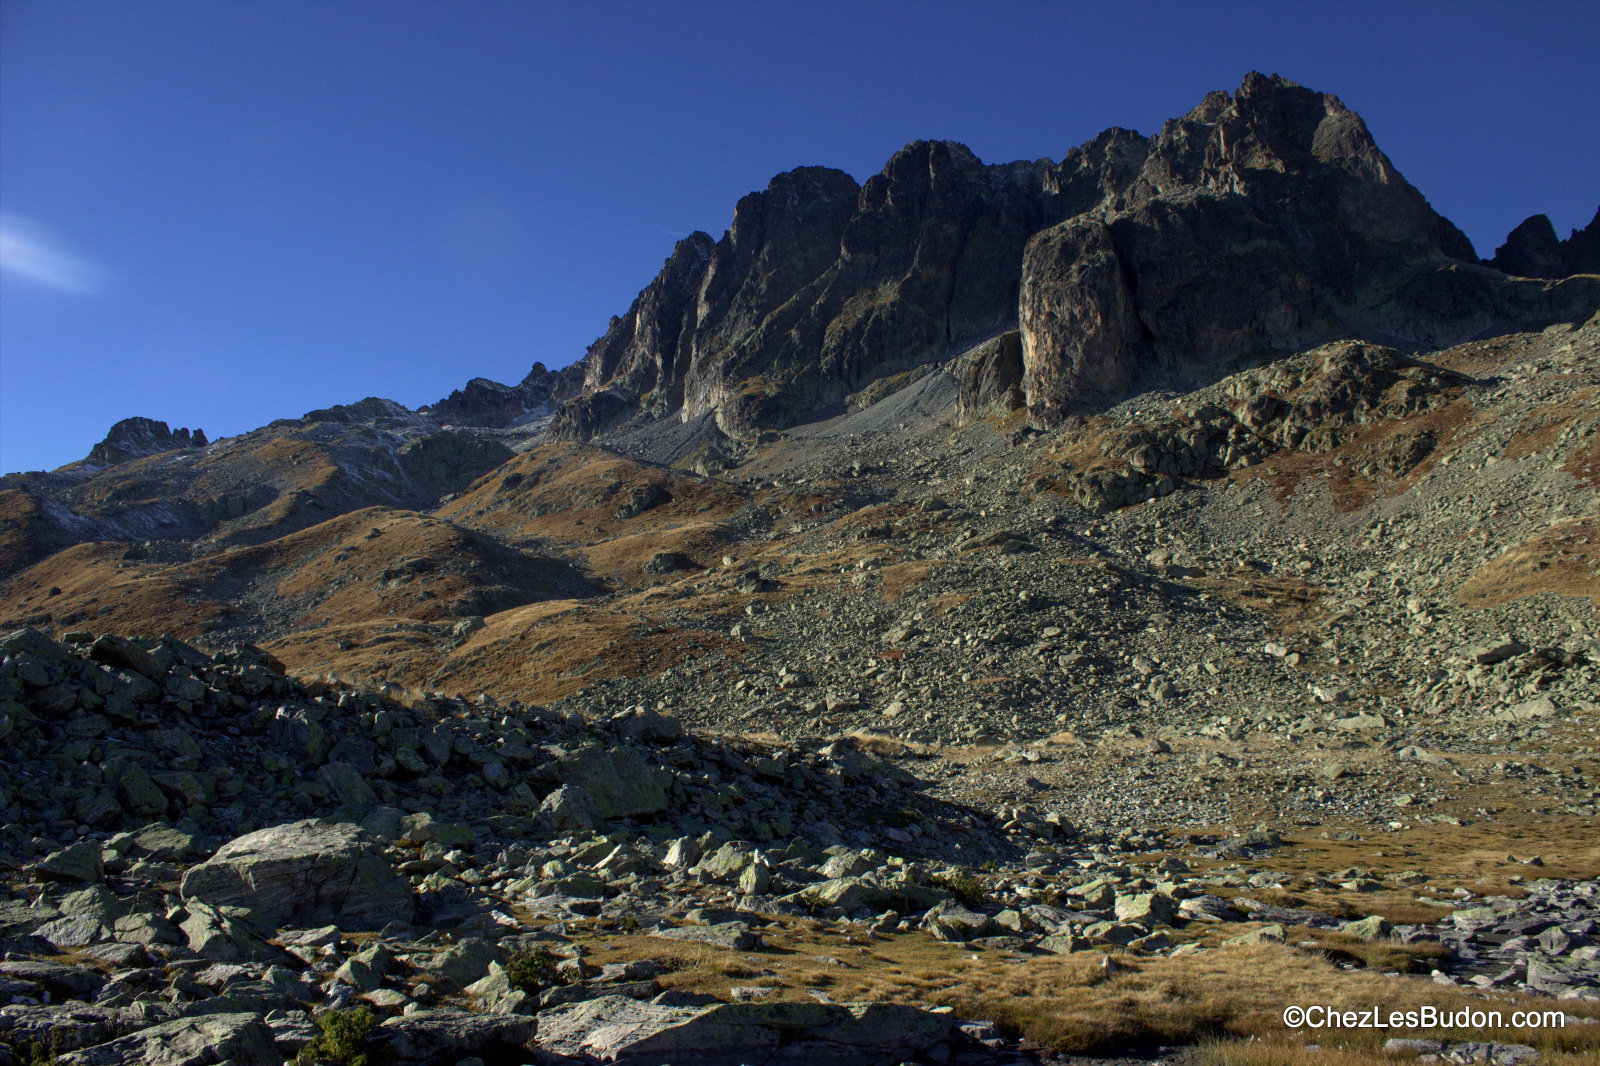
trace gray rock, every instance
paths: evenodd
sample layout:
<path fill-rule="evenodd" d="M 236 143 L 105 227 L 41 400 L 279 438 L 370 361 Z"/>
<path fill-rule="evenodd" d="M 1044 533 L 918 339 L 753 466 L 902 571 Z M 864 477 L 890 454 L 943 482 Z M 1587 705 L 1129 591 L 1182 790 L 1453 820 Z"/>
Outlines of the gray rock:
<path fill-rule="evenodd" d="M 379 943 L 368 947 L 346 961 L 334 973 L 335 978 L 355 988 L 360 992 L 369 992 L 378 988 L 393 965 L 394 955 L 385 945 Z"/>
<path fill-rule="evenodd" d="M 1509 635 L 1504 635 L 1495 640 L 1469 650 L 1464 655 L 1469 661 L 1482 665 L 1492 665 L 1516 656 L 1526 654 L 1531 648 Z"/>
<path fill-rule="evenodd" d="M 150 913 L 135 913 L 116 919 L 113 924 L 113 935 L 118 941 L 145 946 L 160 944 L 186 944 L 186 937 L 174 924 L 161 915 Z"/>
<path fill-rule="evenodd" d="M 229 1066 L 281 1066 L 283 1058 L 275 1046 L 272 1031 L 259 1016 L 245 1013 L 223 1013 L 180 1018 L 61 1057 L 62 1066 L 214 1066 L 225 1063 Z"/>
<path fill-rule="evenodd" d="M 1276 924 L 1269 924 L 1247 933 L 1223 940 L 1223 946 L 1245 946 L 1266 943 L 1283 943 L 1286 935 L 1283 926 Z"/>
<path fill-rule="evenodd" d="M 104 981 L 98 972 L 88 968 L 37 959 L 13 959 L 0 962 L 0 975 L 31 982 L 41 986 L 58 999 L 78 998 L 89 995 L 101 987 Z"/>
<path fill-rule="evenodd" d="M 949 1020 L 908 1006 L 892 1004 L 843 1005 L 801 1002 L 758 1002 L 719 1004 L 706 1007 L 646 1003 L 614 995 L 540 1011 L 537 1040 L 541 1050 L 574 1057 L 587 1056 L 604 1061 L 652 1063 L 670 1061 L 676 1066 L 719 1066 L 742 1062 L 768 1062 L 778 1052 L 784 1061 L 812 1060 L 842 1066 L 863 1066 L 912 1058 L 941 1041 L 949 1033 Z"/>
<path fill-rule="evenodd" d="M 592 829 L 602 818 L 600 807 L 583 787 L 569 783 L 553 791 L 543 799 L 537 813 L 539 818 L 559 832 Z"/>
<path fill-rule="evenodd" d="M 96 843 L 84 842 L 51 853 L 35 865 L 35 877 L 41 881 L 56 881 L 78 883 L 98 882 L 104 877 L 100 848 Z"/>
<path fill-rule="evenodd" d="M 923 926 L 929 930 L 935 938 L 945 941 L 965 941 L 992 934 L 1000 931 L 989 916 L 976 912 L 953 900 L 941 903 L 927 912 L 922 920 Z"/>
<path fill-rule="evenodd" d="M 308 820 L 256 831 L 225 844 L 210 860 L 188 870 L 180 888 L 184 899 L 250 908 L 266 921 L 281 925 L 307 925 L 335 923 L 346 929 L 380 928 L 391 920 L 409 921 L 415 913 L 415 900 L 408 882 L 395 871 L 362 830 L 354 825 Z"/>
<path fill-rule="evenodd" d="M 579 786 L 592 799 L 599 818 L 633 817 L 656 813 L 666 808 L 671 778 L 664 770 L 647 762 L 631 750 L 621 747 L 608 749 L 593 744 L 564 756 L 547 769 L 559 784 Z"/>
<path fill-rule="evenodd" d="M 702 943 L 721 948 L 742 951 L 752 950 L 759 942 L 759 938 L 745 922 L 726 922 L 708 926 L 687 926 L 656 931 L 650 935 L 660 938 Z"/>
<path fill-rule="evenodd" d="M 90 915 L 58 918 L 37 928 L 33 934 L 47 940 L 58 949 L 65 950 L 83 947 L 110 938 L 110 930 L 97 918 Z"/>
<path fill-rule="evenodd" d="M 455 822 L 437 819 L 425 812 L 404 816 L 399 842 L 406 845 L 419 846 L 433 843 L 445 848 L 460 847 L 472 847 L 477 839 L 468 826 Z"/>
<path fill-rule="evenodd" d="M 188 906 L 189 915 L 178 926 L 187 938 L 190 949 L 203 958 L 224 962 L 276 959 L 281 953 L 265 941 L 273 932 L 254 912 L 240 907 L 210 905 L 194 899 Z"/>
<path fill-rule="evenodd" d="M 320 768 L 316 778 L 327 790 L 331 803 L 359 811 L 370 808 L 377 803 L 377 795 L 363 772 L 349 762 L 330 761 Z"/>
<path fill-rule="evenodd" d="M 1496 721 L 1524 721 L 1533 719 L 1551 718 L 1559 716 L 1560 710 L 1555 701 L 1547 695 L 1542 695 L 1499 712 L 1493 716 Z"/>
<path fill-rule="evenodd" d="M 755 851 L 752 845 L 744 841 L 730 841 L 701 859 L 696 869 L 702 879 L 723 882 L 735 880 L 745 868 L 755 861 Z"/>
<path fill-rule="evenodd" d="M 69 1003 L 44 1006 L 18 1005 L 0 1007 L 0 1041 L 15 1048 L 35 1044 L 68 1052 L 100 1044 L 113 1039 L 133 1021 L 123 1010 L 103 1006 Z M 30 994 L 37 995 L 38 986 L 31 986 L 35 990 Z"/>
<path fill-rule="evenodd" d="M 481 938 L 468 937 L 463 939 L 426 959 L 415 964 L 418 972 L 425 975 L 431 981 L 442 981 L 462 989 L 485 975 L 491 962 L 500 961 L 502 953 L 496 946 Z"/>
<path fill-rule="evenodd" d="M 618 733 L 626 739 L 637 741 L 672 741 L 684 737 L 684 729 L 680 722 L 674 717 L 647 711 L 632 715 L 623 721 L 618 729 Z"/>
<path fill-rule="evenodd" d="M 1235 922 L 1244 920 L 1244 914 L 1233 907 L 1226 898 L 1213 895 L 1204 895 L 1183 900 L 1178 903 L 1178 914 L 1185 919 L 1222 922 Z"/>
<path fill-rule="evenodd" d="M 1090 950 L 1093 945 L 1089 939 L 1073 935 L 1053 934 L 1040 938 L 1035 947 L 1040 950 L 1054 954 L 1066 954 Z"/>
<path fill-rule="evenodd" d="M 534 1037 L 535 1023 L 534 1018 L 513 1014 L 474 1014 L 450 1010 L 421 1010 L 387 1020 L 373 1031 L 372 1040 L 379 1053 L 387 1055 L 394 1063 L 455 1063 L 466 1056 L 508 1049 L 522 1052 Z"/>
<path fill-rule="evenodd" d="M 156 861 L 190 861 L 206 853 L 194 835 L 163 823 L 152 823 L 134 833 L 132 839 L 132 847 Z"/>
<path fill-rule="evenodd" d="M 1340 927 L 1341 931 L 1358 937 L 1364 941 L 1369 941 L 1386 938 L 1392 934 L 1393 928 L 1387 920 L 1380 915 L 1375 915 L 1362 919 L 1343 923 Z"/>
<path fill-rule="evenodd" d="M 368 813 L 361 823 L 363 827 L 373 839 L 383 842 L 392 842 L 398 840 L 403 832 L 404 811 L 395 807 L 381 806 Z"/>
<path fill-rule="evenodd" d="M 1177 906 L 1171 898 L 1159 893 L 1143 893 L 1118 897 L 1115 902 L 1115 914 L 1119 921 L 1141 924 L 1147 926 L 1170 925 L 1176 916 Z"/>
<path fill-rule="evenodd" d="M 681 837 L 671 842 L 662 860 L 662 864 L 671 869 L 690 869 L 700 861 L 702 854 L 701 846 L 694 837 Z"/>

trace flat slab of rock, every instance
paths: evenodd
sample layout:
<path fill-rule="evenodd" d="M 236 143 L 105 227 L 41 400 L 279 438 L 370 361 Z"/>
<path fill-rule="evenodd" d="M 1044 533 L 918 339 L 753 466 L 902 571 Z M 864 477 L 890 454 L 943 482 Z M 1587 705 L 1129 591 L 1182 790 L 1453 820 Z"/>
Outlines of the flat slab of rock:
<path fill-rule="evenodd" d="M 825 1062 L 832 1066 L 863 1066 L 913 1057 L 946 1037 L 950 1021 L 909 1006 L 890 1004 L 831 1004 L 800 1002 L 766 1002 L 719 1004 L 707 1007 L 679 1007 L 610 996 L 546 1009 L 538 1015 L 537 1045 L 544 1051 L 631 1066 L 671 1061 L 676 1066 L 731 1066 L 780 1060 Z"/>
<path fill-rule="evenodd" d="M 0 1008 L 0 1041 L 15 1047 L 23 1047 L 35 1043 L 62 1051 L 72 1051 L 100 1044 L 113 1038 L 129 1026 L 131 1018 L 121 1010 L 84 1004 L 39 1006 L 15 1005 Z"/>
<path fill-rule="evenodd" d="M 207 861 L 188 870 L 180 890 L 184 899 L 247 908 L 274 925 L 308 926 L 337 923 L 342 929 L 378 929 L 392 921 L 411 921 L 416 903 L 409 882 L 396 872 L 361 827 L 346 823 L 307 820 L 259 830 L 228 842 Z"/>
<path fill-rule="evenodd" d="M 100 849 L 97 845 L 90 843 L 79 843 L 52 853 L 35 865 L 35 877 L 41 881 L 59 881 L 73 883 L 85 883 L 100 882 L 103 874 Z"/>
<path fill-rule="evenodd" d="M 759 937 L 744 922 L 724 922 L 718 924 L 702 926 L 688 926 L 657 931 L 651 934 L 656 937 L 701 943 L 732 950 L 744 951 L 752 949 L 759 941 Z"/>
<path fill-rule="evenodd" d="M 0 974 L 39 985 L 60 999 L 83 997 L 99 989 L 105 981 L 97 971 L 87 967 L 72 966 L 41 959 L 23 959 L 0 962 Z"/>
<path fill-rule="evenodd" d="M 570 753 L 556 762 L 549 770 L 561 785 L 577 785 L 592 800 L 595 816 L 602 818 L 632 817 L 656 813 L 668 806 L 670 776 L 659 767 L 651 764 L 626 747 L 608 748 L 589 746 Z"/>
<path fill-rule="evenodd" d="M 522 1049 L 532 1040 L 536 1023 L 532 1017 L 508 1014 L 481 1014 L 444 1010 L 423 1010 L 386 1020 L 373 1034 L 372 1039 L 389 1061 L 400 1063 L 456 1062 L 460 1058 L 505 1048 Z"/>
<path fill-rule="evenodd" d="M 60 1066 L 215 1066 L 225 1062 L 232 1066 L 282 1066 L 282 1056 L 275 1047 L 272 1031 L 261 1018 L 253 1014 L 238 1013 L 205 1015 L 179 1019 L 151 1027 L 130 1035 L 62 1056 Z"/>

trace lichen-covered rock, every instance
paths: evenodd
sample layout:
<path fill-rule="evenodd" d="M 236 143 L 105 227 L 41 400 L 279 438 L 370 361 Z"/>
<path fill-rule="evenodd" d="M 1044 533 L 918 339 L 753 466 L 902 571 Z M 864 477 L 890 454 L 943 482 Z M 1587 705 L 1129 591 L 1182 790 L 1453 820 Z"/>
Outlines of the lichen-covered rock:
<path fill-rule="evenodd" d="M 225 1063 L 229 1066 L 281 1066 L 283 1058 L 275 1046 L 272 1031 L 258 1015 L 247 1013 L 217 1013 L 181 1018 L 147 1028 L 126 1036 L 61 1056 L 61 1066 L 215 1066 Z"/>
<path fill-rule="evenodd" d="M 347 929 L 379 928 L 392 921 L 409 921 L 415 912 L 415 900 L 408 882 L 400 876 L 358 826 L 314 820 L 307 820 L 256 831 L 229 842 L 207 861 L 186 872 L 181 887 L 183 899 L 250 908 L 264 919 L 280 925 L 308 926 L 333 923 Z"/>
<path fill-rule="evenodd" d="M 1040 233 L 1029 242 L 1024 258 L 1021 293 L 1021 347 L 1024 390 L 1029 404 L 1061 408 L 1097 396 L 1116 396 L 1128 387 L 1137 371 L 1143 334 L 1110 231 L 1096 219 L 1074 219 Z"/>
<path fill-rule="evenodd" d="M 452 1063 L 469 1056 L 480 1056 L 500 1050 L 522 1051 L 532 1042 L 536 1023 L 532 1017 L 506 1013 L 476 1014 L 450 1010 L 422 1010 L 386 1020 L 372 1033 L 372 1042 L 379 1053 L 396 1064 Z"/>
<path fill-rule="evenodd" d="M 592 745 L 569 754 L 556 761 L 547 771 L 559 784 L 578 786 L 591 799 L 595 816 L 602 818 L 631 817 L 655 813 L 667 807 L 670 777 L 664 770 L 647 762 L 636 753 L 624 747 L 608 748 Z"/>
<path fill-rule="evenodd" d="M 178 926 L 187 938 L 189 948 L 201 957 L 221 962 L 274 959 L 281 953 L 265 942 L 272 932 L 253 911 L 241 907 L 227 906 L 214 906 L 192 899 L 188 907 L 189 915 Z"/>
<path fill-rule="evenodd" d="M 1016 330 L 1010 330 L 966 353 L 953 368 L 959 382 L 956 417 L 964 422 L 994 414 L 1004 414 L 1016 410 L 1026 404 L 1022 387 L 1023 371 L 1021 333 Z"/>
<path fill-rule="evenodd" d="M 801 1002 L 732 1003 L 705 1007 L 677 1006 L 610 996 L 549 1008 L 539 1013 L 537 1043 L 541 1050 L 591 1061 L 652 1063 L 666 1061 L 685 1066 L 731 1066 L 736 1063 L 779 1061 L 820 1061 L 835 1066 L 865 1066 L 914 1058 L 948 1036 L 950 1021 L 910 1006 L 891 1004 L 832 1004 Z"/>
<path fill-rule="evenodd" d="M 102 880 L 103 872 L 100 847 L 92 842 L 84 842 L 51 853 L 35 865 L 35 877 L 41 881 L 58 881 L 74 883 L 92 883 Z"/>

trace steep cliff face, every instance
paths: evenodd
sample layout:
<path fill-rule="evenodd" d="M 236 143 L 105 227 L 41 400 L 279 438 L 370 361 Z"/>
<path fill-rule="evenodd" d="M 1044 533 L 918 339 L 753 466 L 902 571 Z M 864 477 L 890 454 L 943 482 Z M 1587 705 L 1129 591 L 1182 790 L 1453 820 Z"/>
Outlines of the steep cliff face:
<path fill-rule="evenodd" d="M 819 167 L 790 171 L 739 203 L 732 226 L 719 242 L 700 232 L 680 242 L 661 272 L 584 359 L 584 390 L 552 422 L 555 435 L 580 440 L 632 419 L 714 414 L 721 429 L 733 435 L 786 426 L 882 377 L 955 354 L 1019 327 L 1022 358 L 1014 380 L 1003 380 L 1005 359 L 983 370 L 986 395 L 1020 388 L 1030 407 L 1059 408 L 1121 392 L 1148 362 L 1182 368 L 1311 346 L 1345 335 L 1427 348 L 1455 343 L 1495 327 L 1526 324 L 1592 298 L 1583 284 L 1554 291 L 1509 279 L 1479 263 L 1468 240 L 1399 175 L 1358 116 L 1334 97 L 1253 72 L 1235 93 L 1216 92 L 1149 138 L 1117 127 L 1068 152 L 1062 160 L 986 165 L 959 143 L 913 142 L 859 189 L 849 175 Z"/>
<path fill-rule="evenodd" d="M 738 433 L 792 422 L 818 406 L 838 400 L 876 378 L 926 363 L 1004 330 L 1015 322 L 1022 251 L 1029 235 L 1063 215 L 1053 164 L 984 165 L 964 146 L 947 142 L 915 142 L 900 151 L 862 187 L 841 171 L 806 167 L 777 176 L 765 191 L 741 199 L 731 227 L 719 242 L 700 232 L 680 242 L 660 273 L 585 357 L 585 394 L 557 415 L 556 434 L 580 439 L 635 414 L 693 417 L 712 410 L 725 431 Z"/>
<path fill-rule="evenodd" d="M 1469 241 L 1397 173 L 1359 118 L 1337 99 L 1276 78 L 1250 74 L 1236 94 L 1211 93 L 1201 105 L 1145 142 L 1137 170 L 1138 145 L 1128 145 L 1123 169 L 1102 175 L 1103 198 L 1097 208 L 1036 235 L 1030 245 L 1023 278 L 1024 373 L 1029 404 L 1058 407 L 1124 390 L 1141 363 L 1152 360 L 1176 367 L 1306 347 L 1343 334 L 1374 335 L 1426 344 L 1441 340 L 1388 306 L 1388 298 L 1419 270 L 1475 260 Z"/>

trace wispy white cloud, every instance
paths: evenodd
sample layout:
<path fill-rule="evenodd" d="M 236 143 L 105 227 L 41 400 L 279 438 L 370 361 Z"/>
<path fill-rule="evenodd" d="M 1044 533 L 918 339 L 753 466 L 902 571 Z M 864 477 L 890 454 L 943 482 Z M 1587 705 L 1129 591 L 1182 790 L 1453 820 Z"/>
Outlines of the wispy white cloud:
<path fill-rule="evenodd" d="M 63 250 L 52 238 L 38 227 L 14 215 L 0 213 L 0 271 L 16 276 L 55 290 L 79 294 L 91 294 L 98 290 L 104 278 L 103 272 L 96 266 Z"/>

